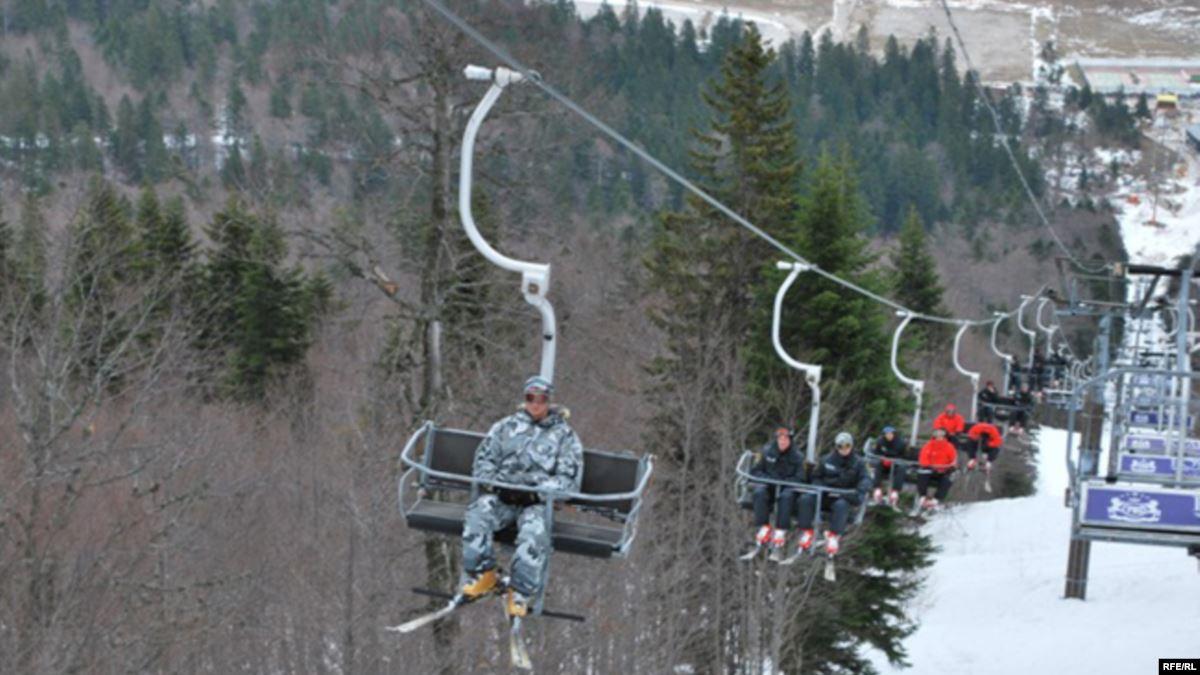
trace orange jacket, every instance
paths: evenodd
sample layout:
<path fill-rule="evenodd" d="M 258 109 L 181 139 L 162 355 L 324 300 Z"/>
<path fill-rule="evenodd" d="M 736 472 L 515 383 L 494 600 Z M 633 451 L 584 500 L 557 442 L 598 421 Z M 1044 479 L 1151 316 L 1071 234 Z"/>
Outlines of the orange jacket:
<path fill-rule="evenodd" d="M 999 448 L 1003 443 L 1003 439 L 999 431 L 995 425 L 985 422 L 980 422 L 973 425 L 968 433 L 968 437 L 973 441 L 978 441 L 982 437 L 987 436 L 987 447 L 992 448 Z"/>
<path fill-rule="evenodd" d="M 933 429 L 944 429 L 948 435 L 955 435 L 963 432 L 965 428 L 965 422 L 962 416 L 958 414 L 949 415 L 943 412 L 934 420 Z"/>
<path fill-rule="evenodd" d="M 920 466 L 933 468 L 941 473 L 955 467 L 957 462 L 957 451 L 954 445 L 945 439 L 933 438 L 922 447 L 919 456 L 919 462 Z"/>

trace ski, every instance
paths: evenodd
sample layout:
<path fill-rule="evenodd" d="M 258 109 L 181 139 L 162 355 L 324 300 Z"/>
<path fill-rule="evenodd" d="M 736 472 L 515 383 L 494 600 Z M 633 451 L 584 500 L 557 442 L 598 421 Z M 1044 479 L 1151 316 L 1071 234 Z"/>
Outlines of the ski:
<path fill-rule="evenodd" d="M 765 547 L 756 544 L 754 548 L 747 552 L 739 556 L 739 560 L 746 562 L 754 560 L 757 556 Z"/>
<path fill-rule="evenodd" d="M 829 582 L 836 582 L 836 570 L 833 556 L 827 555 L 824 564 L 824 579 Z"/>
<path fill-rule="evenodd" d="M 424 626 L 435 622 L 449 615 L 459 608 L 471 601 L 461 594 L 454 595 L 444 594 L 451 597 L 447 605 L 439 609 L 417 617 L 407 622 L 398 625 L 385 627 L 386 631 L 404 634 L 412 632 Z M 413 592 L 420 592 L 417 588 Z"/>
<path fill-rule="evenodd" d="M 536 616 L 578 622 L 586 622 L 586 617 L 576 614 L 551 610 L 543 610 Z M 416 594 L 437 598 L 451 600 L 457 597 L 453 594 L 437 590 L 415 587 L 410 590 Z M 504 590 L 502 586 L 498 590 L 482 597 L 488 597 L 494 595 L 500 595 Z"/>
<path fill-rule="evenodd" d="M 521 617 L 513 617 L 511 620 L 510 637 L 510 658 L 513 667 L 518 669 L 527 671 L 532 670 L 532 662 L 528 653 L 523 637 L 521 629 L 522 621 Z"/>

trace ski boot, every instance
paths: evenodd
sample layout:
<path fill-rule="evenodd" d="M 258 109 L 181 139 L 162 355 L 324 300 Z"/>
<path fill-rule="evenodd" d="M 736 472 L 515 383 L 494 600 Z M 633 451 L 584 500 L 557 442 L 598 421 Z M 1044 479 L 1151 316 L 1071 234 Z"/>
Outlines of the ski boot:
<path fill-rule="evenodd" d="M 813 545 L 815 538 L 814 530 L 810 529 L 804 529 L 798 541 L 797 548 L 797 553 L 800 554 L 807 552 Z"/>
<path fill-rule="evenodd" d="M 500 580 L 495 570 L 492 569 L 476 574 L 465 583 L 460 592 L 465 599 L 469 601 L 473 601 L 491 593 L 498 591 L 500 587 Z"/>
<path fill-rule="evenodd" d="M 888 496 L 888 502 L 890 507 L 894 510 L 899 511 L 899 506 L 900 494 L 898 490 L 892 489 Z"/>
<path fill-rule="evenodd" d="M 872 504 L 877 506 L 882 504 L 884 497 L 882 488 L 875 488 L 872 497 Z"/>
<path fill-rule="evenodd" d="M 972 458 L 968 462 L 966 467 L 968 471 L 974 471 L 977 465 L 976 459 Z"/>
<path fill-rule="evenodd" d="M 840 536 L 831 532 L 826 532 L 826 539 L 825 543 L 826 547 L 826 554 L 830 557 L 836 556 L 840 548 Z"/>
<path fill-rule="evenodd" d="M 762 525 L 759 529 L 755 537 L 755 543 L 759 546 L 767 546 L 770 541 L 772 533 L 772 528 L 768 525 Z"/>
<path fill-rule="evenodd" d="M 513 589 L 509 589 L 506 606 L 506 613 L 509 619 L 522 618 L 528 615 L 529 609 L 529 603 L 527 598 L 522 594 Z"/>
<path fill-rule="evenodd" d="M 770 542 L 771 552 L 768 558 L 774 562 L 780 562 L 784 559 L 784 555 L 783 551 L 787 540 L 787 534 L 786 530 L 780 529 L 775 529 Z"/>

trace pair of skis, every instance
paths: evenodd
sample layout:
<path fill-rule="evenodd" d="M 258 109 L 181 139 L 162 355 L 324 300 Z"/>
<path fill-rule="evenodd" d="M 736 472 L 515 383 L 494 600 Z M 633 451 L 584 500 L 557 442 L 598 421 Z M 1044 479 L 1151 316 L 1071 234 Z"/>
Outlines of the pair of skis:
<path fill-rule="evenodd" d="M 412 588 L 413 593 L 447 600 L 447 604 L 439 609 L 426 613 L 399 625 L 385 627 L 385 630 L 402 634 L 412 633 L 418 629 L 436 622 L 450 615 L 460 608 L 488 597 L 500 595 L 507 588 L 502 584 L 496 591 L 474 598 L 469 598 L 461 593 L 453 594 L 435 590 L 420 588 Z M 522 617 L 511 617 L 510 622 L 509 639 L 510 659 L 513 667 L 522 670 L 532 670 L 532 663 L 523 637 L 522 626 L 523 622 Z M 543 609 L 539 616 L 579 622 L 583 622 L 585 618 L 579 615 Z"/>
<path fill-rule="evenodd" d="M 775 560 L 779 566 L 790 566 L 796 563 L 800 558 L 809 553 L 816 555 L 817 547 L 822 545 L 827 541 L 823 538 L 816 541 L 807 549 L 797 549 L 795 553 L 785 558 Z M 835 556 L 824 553 L 824 578 L 830 582 L 836 581 L 836 566 L 834 560 Z M 768 550 L 767 546 L 757 543 L 752 550 L 739 556 L 739 560 L 748 562 L 754 560 L 760 552 Z M 777 551 L 782 549 L 774 549 Z"/>

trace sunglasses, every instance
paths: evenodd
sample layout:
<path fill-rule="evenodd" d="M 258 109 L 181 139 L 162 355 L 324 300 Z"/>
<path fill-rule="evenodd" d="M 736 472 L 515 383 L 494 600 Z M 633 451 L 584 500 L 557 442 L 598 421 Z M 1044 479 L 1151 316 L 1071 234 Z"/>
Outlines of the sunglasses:
<path fill-rule="evenodd" d="M 836 447 L 843 448 L 848 448 L 852 447 L 852 445 L 843 443 L 844 444 L 840 444 Z"/>
<path fill-rule="evenodd" d="M 527 393 L 525 395 L 525 401 L 531 403 L 545 403 L 549 401 L 549 397 L 547 394 Z"/>

